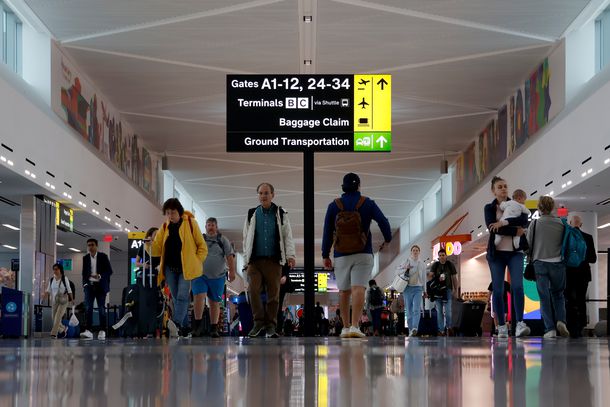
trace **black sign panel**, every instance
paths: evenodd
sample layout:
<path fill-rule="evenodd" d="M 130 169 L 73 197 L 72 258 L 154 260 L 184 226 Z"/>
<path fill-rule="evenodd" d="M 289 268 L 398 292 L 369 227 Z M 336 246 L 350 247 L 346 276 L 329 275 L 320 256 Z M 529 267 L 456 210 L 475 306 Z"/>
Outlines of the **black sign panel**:
<path fill-rule="evenodd" d="M 73 210 L 67 206 L 57 203 L 57 225 L 61 230 L 73 232 Z"/>
<path fill-rule="evenodd" d="M 292 270 L 289 273 L 292 291 L 296 293 L 301 293 L 305 291 L 305 274 L 304 270 L 300 269 Z M 315 273 L 315 291 L 318 292 L 318 273 Z"/>
<path fill-rule="evenodd" d="M 353 75 L 227 75 L 227 152 L 255 152 L 324 151 L 329 152 L 354 151 L 354 136 Z"/>

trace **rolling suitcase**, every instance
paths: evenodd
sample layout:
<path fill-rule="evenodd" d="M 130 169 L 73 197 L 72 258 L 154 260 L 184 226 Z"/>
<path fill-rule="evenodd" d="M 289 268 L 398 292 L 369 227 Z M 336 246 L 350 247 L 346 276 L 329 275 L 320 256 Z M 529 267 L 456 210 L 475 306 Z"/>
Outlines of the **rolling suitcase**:
<path fill-rule="evenodd" d="M 156 274 L 154 270 L 143 268 L 141 274 L 136 280 L 137 283 L 124 288 L 122 296 L 123 318 L 112 327 L 116 330 L 122 329 L 121 336 L 128 337 L 143 337 L 155 334 L 160 325 L 160 319 L 162 315 L 161 299 L 159 290 L 156 284 Z M 147 252 L 144 249 L 144 258 Z M 141 259 L 146 262 L 145 258 Z"/>
<path fill-rule="evenodd" d="M 437 318 L 437 312 L 435 308 L 430 309 L 426 310 L 425 301 L 422 310 L 422 314 L 420 318 L 419 324 L 417 328 L 419 336 L 436 336 L 438 331 Z M 414 328 L 408 327 L 410 331 Z"/>
<path fill-rule="evenodd" d="M 478 301 L 470 301 L 462 303 L 457 326 L 459 336 L 482 336 L 482 328 L 481 328 L 483 317 L 486 307 L 486 303 Z"/>

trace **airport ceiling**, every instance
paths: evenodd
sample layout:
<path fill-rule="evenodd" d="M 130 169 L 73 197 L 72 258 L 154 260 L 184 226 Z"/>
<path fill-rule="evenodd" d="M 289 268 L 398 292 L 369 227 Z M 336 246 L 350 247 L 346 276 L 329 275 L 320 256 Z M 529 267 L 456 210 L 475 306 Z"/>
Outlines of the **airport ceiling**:
<path fill-rule="evenodd" d="M 509 94 L 547 54 L 589 2 L 585 0 L 385 0 L 366 1 L 352 0 L 179 0 L 78 0 L 25 0 L 47 28 L 119 110 L 151 149 L 168 155 L 170 168 L 208 215 L 219 218 L 221 228 L 240 245 L 245 210 L 257 203 L 254 187 L 263 180 L 276 185 L 276 201 L 289 210 L 296 239 L 303 237 L 302 157 L 298 154 L 229 154 L 225 152 L 225 75 L 235 73 L 391 73 L 393 77 L 393 152 L 389 154 L 316 154 L 316 234 L 319 238 L 326 205 L 338 193 L 343 173 L 354 171 L 362 176 L 362 192 L 378 201 L 395 230 L 440 176 L 440 161 L 445 154 L 450 161 L 465 147 L 494 115 Z M 304 14 L 314 16 L 310 27 L 303 22 Z M 303 59 L 313 59 L 312 66 L 303 67 Z"/>
<path fill-rule="evenodd" d="M 10 229 L 2 225 L 7 224 L 16 227 L 20 226 L 21 203 L 24 196 L 33 195 L 44 195 L 61 202 L 61 196 L 51 196 L 47 190 L 16 173 L 4 166 L 0 166 L 0 254 L 15 254 L 15 258 L 19 257 L 20 231 Z M 90 213 L 77 207 L 73 207 L 74 211 L 74 233 L 58 230 L 57 242 L 64 245 L 56 248 L 58 256 L 74 253 L 69 248 L 75 248 L 85 252 L 87 238 L 91 237 L 101 240 L 104 235 L 112 235 L 115 239 L 111 244 L 112 249 L 111 256 L 126 256 L 128 245 L 127 233 L 120 233 L 106 222 Z M 2 245 L 12 246 L 18 249 L 7 248 Z"/>

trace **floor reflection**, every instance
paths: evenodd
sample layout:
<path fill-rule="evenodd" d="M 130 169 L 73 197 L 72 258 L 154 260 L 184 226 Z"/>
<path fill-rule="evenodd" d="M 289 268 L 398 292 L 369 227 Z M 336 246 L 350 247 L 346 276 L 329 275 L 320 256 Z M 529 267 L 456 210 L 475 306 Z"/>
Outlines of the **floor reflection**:
<path fill-rule="evenodd" d="M 609 344 L 606 339 L 544 341 L 537 339 L 499 341 L 491 339 L 381 339 L 342 341 L 335 339 L 285 339 L 273 340 L 227 339 L 222 340 L 158 341 L 111 340 L 104 344 L 99 342 L 35 340 L 27 341 L 0 340 L 0 405 L 69 406 L 189 406 L 193 405 L 268 406 L 395 406 L 398 401 L 400 405 L 435 406 L 610 406 L 610 388 Z"/>

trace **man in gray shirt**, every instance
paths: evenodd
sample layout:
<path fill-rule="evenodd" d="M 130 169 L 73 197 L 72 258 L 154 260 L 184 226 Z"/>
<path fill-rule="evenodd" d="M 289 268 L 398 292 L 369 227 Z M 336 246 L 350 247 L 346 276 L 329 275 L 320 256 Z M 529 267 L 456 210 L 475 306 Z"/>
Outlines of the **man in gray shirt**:
<path fill-rule="evenodd" d="M 208 254 L 203 266 L 203 275 L 192 281 L 192 290 L 194 298 L 194 313 L 193 336 L 203 336 L 204 329 L 202 321 L 206 296 L 209 298 L 210 320 L 211 325 L 209 334 L 213 338 L 219 338 L 218 325 L 220 313 L 220 305 L 225 287 L 225 274 L 228 265 L 228 277 L 229 281 L 235 281 L 235 254 L 232 246 L 229 240 L 218 232 L 217 218 L 207 218 L 206 225 L 206 232 L 203 236 L 208 248 Z"/>

